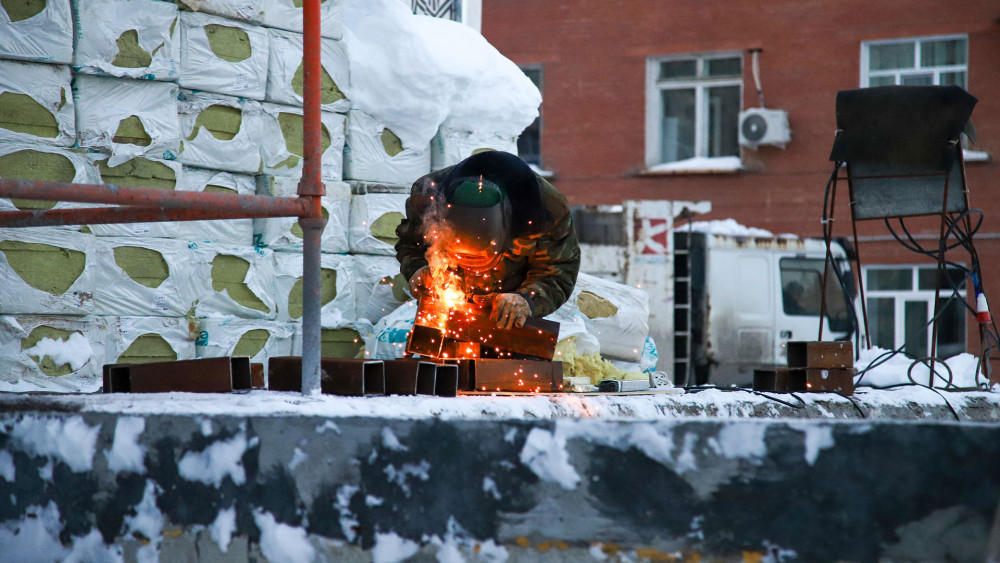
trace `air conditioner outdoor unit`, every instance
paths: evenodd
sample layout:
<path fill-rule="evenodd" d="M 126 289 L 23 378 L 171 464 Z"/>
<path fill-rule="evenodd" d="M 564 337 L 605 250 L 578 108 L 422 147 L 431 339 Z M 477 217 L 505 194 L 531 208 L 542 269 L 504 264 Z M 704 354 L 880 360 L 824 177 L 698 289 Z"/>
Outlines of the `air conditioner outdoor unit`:
<path fill-rule="evenodd" d="M 790 132 L 787 111 L 759 108 L 750 108 L 739 113 L 739 144 L 755 149 L 761 144 L 774 145 L 782 147 L 790 141 Z"/>

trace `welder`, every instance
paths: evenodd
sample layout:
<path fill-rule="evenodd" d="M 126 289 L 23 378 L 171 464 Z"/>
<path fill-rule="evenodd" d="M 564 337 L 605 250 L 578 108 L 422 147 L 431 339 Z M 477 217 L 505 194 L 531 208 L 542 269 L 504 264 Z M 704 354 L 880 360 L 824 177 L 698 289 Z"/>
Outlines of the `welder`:
<path fill-rule="evenodd" d="M 401 271 L 410 281 L 410 291 L 416 298 L 430 286 L 429 261 L 433 252 L 443 255 L 448 267 L 460 281 L 464 292 L 473 302 L 491 306 L 491 317 L 500 328 L 522 327 L 529 316 L 542 317 L 558 309 L 572 294 L 580 266 L 580 250 L 567 199 L 516 155 L 500 151 L 483 151 L 454 165 L 423 176 L 414 183 L 406 203 L 406 217 L 396 230 L 399 240 L 395 247 Z"/>

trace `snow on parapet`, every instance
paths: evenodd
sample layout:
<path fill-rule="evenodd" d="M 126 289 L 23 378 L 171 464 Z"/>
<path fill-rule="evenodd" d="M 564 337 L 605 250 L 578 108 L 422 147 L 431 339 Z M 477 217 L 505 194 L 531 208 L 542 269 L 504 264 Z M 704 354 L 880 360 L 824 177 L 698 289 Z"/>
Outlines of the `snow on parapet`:
<path fill-rule="evenodd" d="M 129 471 L 141 474 L 146 472 L 144 463 L 145 447 L 138 444 L 139 435 L 145 430 L 145 419 L 140 417 L 123 417 L 118 419 L 116 425 L 113 444 L 110 450 L 106 454 L 109 470 L 116 472 Z"/>
<path fill-rule="evenodd" d="M 242 485 L 246 480 L 245 470 L 242 464 L 242 457 L 248 446 L 245 433 L 241 433 L 226 441 L 218 440 L 200 452 L 186 452 L 178 464 L 179 475 L 187 480 L 200 482 L 218 487 L 222 484 L 223 479 L 228 475 L 236 485 Z"/>
<path fill-rule="evenodd" d="M 351 82 L 348 95 L 355 107 L 377 118 L 388 126 L 408 148 L 426 147 L 442 125 L 463 131 L 485 131 L 507 137 L 517 137 L 537 116 L 541 98 L 539 91 L 516 65 L 501 54 L 477 32 L 459 23 L 410 13 L 407 5 L 397 0 L 346 0 L 344 8 L 344 36 L 350 61 Z"/>
<path fill-rule="evenodd" d="M 527 466 L 542 480 L 557 482 L 564 488 L 568 490 L 574 489 L 580 480 L 579 475 L 569 461 L 569 455 L 566 449 L 566 436 L 537 428 L 533 428 L 528 435 L 520 455 L 520 461 Z"/>
<path fill-rule="evenodd" d="M 274 563 L 293 563 L 314 560 L 316 554 L 315 549 L 310 543 L 304 528 L 285 524 L 277 521 L 272 514 L 261 510 L 254 510 L 255 521 L 261 532 L 260 546 L 265 558 Z"/>
<path fill-rule="evenodd" d="M 75 472 L 91 471 L 97 438 L 100 431 L 100 426 L 89 426 L 80 416 L 66 419 L 54 418 L 39 418 L 27 416 L 14 427 L 11 436 L 13 441 L 19 444 L 25 452 L 64 462 Z"/>

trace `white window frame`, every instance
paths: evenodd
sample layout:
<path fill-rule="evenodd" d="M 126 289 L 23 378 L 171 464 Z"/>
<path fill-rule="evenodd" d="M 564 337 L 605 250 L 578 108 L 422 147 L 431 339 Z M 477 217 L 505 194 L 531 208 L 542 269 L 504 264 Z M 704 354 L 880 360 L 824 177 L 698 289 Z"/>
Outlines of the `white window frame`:
<path fill-rule="evenodd" d="M 695 158 L 707 158 L 709 131 L 708 115 L 709 113 L 707 89 L 712 87 L 727 86 L 738 86 L 740 90 L 741 110 L 743 94 L 743 53 L 739 51 L 727 51 L 723 52 L 696 53 L 654 56 L 647 58 L 646 128 L 646 168 L 664 164 L 661 159 L 661 108 L 660 91 L 670 89 L 695 89 Z M 696 60 L 697 74 L 701 76 L 706 60 L 739 57 L 741 61 L 741 76 L 737 78 L 732 77 L 683 79 L 658 81 L 661 62 Z M 729 160 L 735 157 L 718 157 L 719 160 Z"/>
<path fill-rule="evenodd" d="M 887 40 L 862 41 L 860 70 L 861 68 L 860 87 L 870 87 L 872 77 L 894 76 L 894 84 L 899 85 L 903 76 L 912 76 L 932 74 L 932 85 L 940 85 L 940 77 L 942 73 L 955 72 L 964 72 L 966 79 L 965 89 L 967 88 L 969 78 L 968 65 L 969 55 L 968 51 L 969 39 L 967 34 L 955 34 L 951 35 L 942 35 L 900 38 Z M 925 42 L 961 39 L 965 41 L 965 57 L 966 63 L 959 65 L 953 65 L 926 67 L 922 67 L 920 58 L 921 44 Z M 914 49 L 914 67 L 907 69 L 899 69 L 876 71 L 870 71 L 870 47 L 905 43 L 913 43 Z"/>
<path fill-rule="evenodd" d="M 927 308 L 926 319 L 931 320 L 935 312 L 935 289 L 919 289 L 919 274 L 921 270 L 936 269 L 936 265 L 918 264 L 881 264 L 862 267 L 862 278 L 865 289 L 865 300 L 882 298 L 886 299 L 890 298 L 894 300 L 894 344 L 892 349 L 896 349 L 903 345 L 906 337 L 905 314 L 905 302 L 910 301 L 925 301 Z M 911 275 L 911 290 L 899 289 L 873 290 L 869 288 L 868 281 L 869 272 L 873 270 L 900 270 L 909 268 Z M 925 346 L 928 354 L 932 348 L 932 329 L 928 327 L 925 337 Z M 964 352 L 968 345 L 968 332 L 964 317 L 961 325 L 965 342 Z M 946 299 L 951 295 L 952 291 L 949 286 L 941 287 L 941 298 Z M 967 293 L 968 281 L 966 286 L 958 292 L 963 300 L 967 300 Z"/>

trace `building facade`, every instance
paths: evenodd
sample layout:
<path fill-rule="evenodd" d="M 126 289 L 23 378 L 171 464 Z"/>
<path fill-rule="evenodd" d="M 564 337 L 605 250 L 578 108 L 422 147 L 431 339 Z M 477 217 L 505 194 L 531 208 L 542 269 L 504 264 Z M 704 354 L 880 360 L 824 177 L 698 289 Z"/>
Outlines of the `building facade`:
<path fill-rule="evenodd" d="M 965 138 L 966 173 L 971 207 L 981 209 L 983 220 L 973 240 L 979 255 L 986 293 L 1000 303 L 1000 109 L 1000 6 L 993 0 L 969 0 L 957 4 L 938 0 L 821 0 L 807 3 L 783 0 L 695 2 L 672 0 L 483 0 L 483 35 L 536 81 L 544 95 L 540 120 L 521 138 L 521 153 L 551 175 L 551 181 L 576 205 L 617 204 L 629 199 L 710 200 L 713 211 L 698 220 L 733 218 L 744 225 L 809 237 L 822 237 L 823 194 L 834 164 L 829 159 L 836 129 L 835 103 L 838 91 L 878 85 L 960 85 L 979 99 L 971 118 L 977 131 L 975 142 Z M 935 312 L 934 261 L 903 248 L 881 219 L 856 223 L 873 343 L 886 349 L 904 345 L 911 356 L 927 355 L 931 334 L 922 328 Z M 979 325 L 956 304 L 941 316 L 938 339 L 939 355 L 979 350 Z M 907 218 L 904 225 L 919 244 L 936 249 L 940 231 L 939 217 Z M 755 122 L 740 121 L 740 112 L 756 107 L 785 112 L 764 116 L 774 143 L 754 146 Z M 834 236 L 852 237 L 847 185 L 842 183 L 834 207 Z M 966 268 L 973 262 L 969 254 L 954 250 L 947 257 Z M 960 293 L 974 301 L 972 286 Z M 786 115 L 789 137 L 781 135 Z"/>

